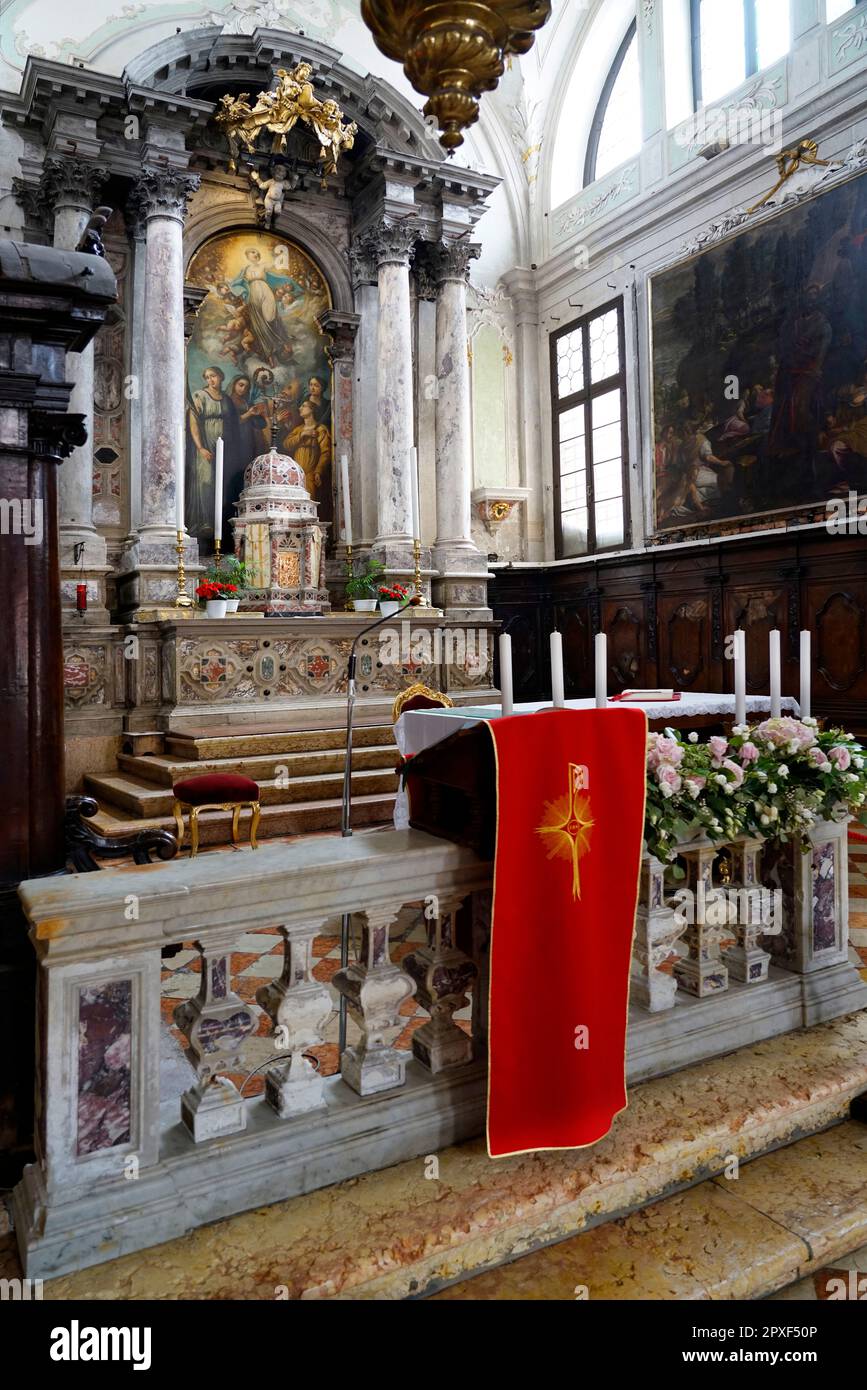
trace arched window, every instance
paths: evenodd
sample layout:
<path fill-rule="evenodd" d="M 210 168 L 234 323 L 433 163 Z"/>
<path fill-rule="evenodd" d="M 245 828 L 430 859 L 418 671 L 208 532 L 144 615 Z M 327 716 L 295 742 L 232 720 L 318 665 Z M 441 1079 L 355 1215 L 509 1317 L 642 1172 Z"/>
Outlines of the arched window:
<path fill-rule="evenodd" d="M 584 187 L 594 182 L 640 151 L 642 139 L 637 31 L 634 19 L 619 49 L 603 88 L 590 131 L 584 173 Z"/>
<path fill-rule="evenodd" d="M 747 78 L 768 67 L 788 52 L 791 40 L 789 0 L 691 0 L 693 93 L 696 107 L 716 101 L 740 85 Z"/>

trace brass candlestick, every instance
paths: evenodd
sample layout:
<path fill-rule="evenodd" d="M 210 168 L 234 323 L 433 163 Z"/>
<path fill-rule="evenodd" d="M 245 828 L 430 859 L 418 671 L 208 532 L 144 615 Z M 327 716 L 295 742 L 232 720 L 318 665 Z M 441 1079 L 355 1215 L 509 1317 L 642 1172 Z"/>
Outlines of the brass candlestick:
<path fill-rule="evenodd" d="M 221 565 L 221 539 L 216 537 L 214 542 L 215 550 L 215 565 L 218 569 Z"/>
<path fill-rule="evenodd" d="M 420 538 L 415 538 L 413 542 L 414 560 L 414 566 L 415 570 L 414 579 L 414 584 L 416 601 L 414 606 L 429 609 L 430 605 L 422 589 L 420 568 L 421 552 L 421 545 Z"/>
<path fill-rule="evenodd" d="M 180 528 L 177 532 L 176 550 L 177 554 L 177 583 L 178 591 L 175 603 L 176 607 L 188 608 L 193 607 L 193 601 L 187 593 L 186 588 L 184 560 L 184 533 Z"/>

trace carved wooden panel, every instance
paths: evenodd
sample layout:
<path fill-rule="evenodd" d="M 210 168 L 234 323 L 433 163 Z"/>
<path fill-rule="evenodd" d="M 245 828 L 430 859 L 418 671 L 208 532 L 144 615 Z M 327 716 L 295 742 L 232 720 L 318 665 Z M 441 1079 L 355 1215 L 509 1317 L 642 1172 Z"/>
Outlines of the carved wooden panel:
<path fill-rule="evenodd" d="M 865 623 L 867 619 L 867 605 L 863 587 L 861 592 L 839 589 L 826 593 L 813 618 L 815 648 L 814 659 L 820 676 L 835 693 L 850 692 L 865 672 Z M 814 603 L 819 595 L 815 593 L 811 595 Z"/>
<path fill-rule="evenodd" d="M 644 663 L 643 656 L 643 608 L 624 603 L 614 606 L 607 602 L 603 607 L 603 621 L 608 640 L 608 690 L 614 692 L 630 687 L 637 687 L 643 684 Z"/>
<path fill-rule="evenodd" d="M 683 690 L 705 690 L 709 668 L 708 645 L 710 637 L 709 622 L 709 600 L 703 597 L 678 603 L 673 608 L 670 600 L 666 600 L 660 610 L 667 615 L 663 622 L 662 638 L 663 646 L 660 665 L 660 683 L 667 686 L 669 679 L 675 688 Z"/>
<path fill-rule="evenodd" d="M 783 686 L 787 692 L 786 665 L 787 641 L 787 607 L 785 594 L 779 590 L 761 588 L 747 591 L 738 589 L 729 594 L 727 635 L 742 627 L 745 632 L 746 654 L 746 684 L 748 693 L 767 694 L 769 687 L 770 655 L 770 631 L 778 629 L 782 632 Z"/>

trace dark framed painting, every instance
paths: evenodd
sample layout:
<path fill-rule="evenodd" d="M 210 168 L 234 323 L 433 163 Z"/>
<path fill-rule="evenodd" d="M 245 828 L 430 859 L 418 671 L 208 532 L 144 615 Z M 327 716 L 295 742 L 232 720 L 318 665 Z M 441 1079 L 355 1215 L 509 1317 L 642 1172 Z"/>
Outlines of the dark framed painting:
<path fill-rule="evenodd" d="M 253 229 L 224 232 L 207 241 L 191 259 L 185 283 L 204 292 L 187 347 L 185 510 L 187 529 L 206 553 L 213 548 L 215 505 L 215 445 L 222 436 L 224 449 L 223 550 L 232 549 L 231 519 L 243 485 L 244 469 L 253 458 L 269 449 L 273 438 L 278 450 L 293 457 L 303 467 L 307 489 L 320 504 L 319 519 L 329 522 L 332 510 L 332 372 L 326 349 L 329 341 L 318 326 L 317 317 L 332 305 L 329 287 L 320 269 L 302 249 L 278 234 Z"/>
<path fill-rule="evenodd" d="M 650 278 L 650 314 L 652 335 L 654 520 L 657 537 L 678 531 L 746 529 L 799 510 L 815 511 L 830 500 L 867 487 L 867 175 L 860 175 L 796 204 Z"/>

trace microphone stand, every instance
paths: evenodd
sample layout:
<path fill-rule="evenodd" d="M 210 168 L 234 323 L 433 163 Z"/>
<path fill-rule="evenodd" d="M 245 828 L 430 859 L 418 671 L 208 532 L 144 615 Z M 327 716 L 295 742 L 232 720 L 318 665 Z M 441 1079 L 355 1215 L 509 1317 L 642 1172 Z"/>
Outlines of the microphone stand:
<path fill-rule="evenodd" d="M 366 626 L 356 635 L 352 643 L 347 667 L 348 687 L 346 737 L 343 784 L 341 833 L 344 838 L 352 836 L 351 821 L 351 774 L 353 719 L 355 700 L 356 648 L 360 639 L 393 619 L 395 615 L 385 615 Z M 341 950 L 340 959 L 341 969 L 345 969 L 349 962 L 350 912 L 343 912 L 341 924 Z M 346 996 L 341 993 L 339 1005 L 339 1029 L 338 1058 L 342 1057 L 346 1042 L 347 1010 Z"/>

